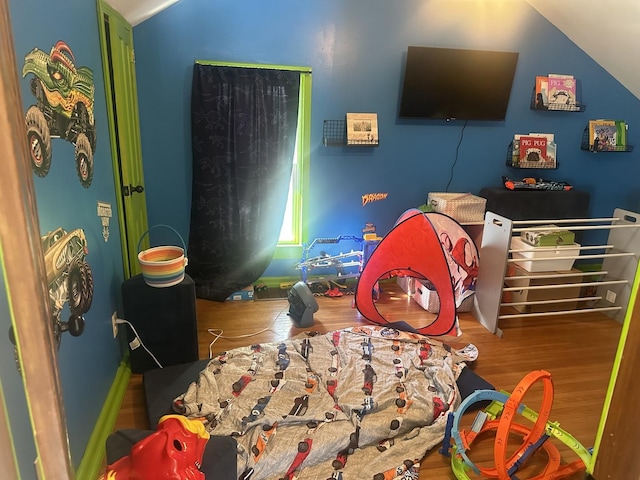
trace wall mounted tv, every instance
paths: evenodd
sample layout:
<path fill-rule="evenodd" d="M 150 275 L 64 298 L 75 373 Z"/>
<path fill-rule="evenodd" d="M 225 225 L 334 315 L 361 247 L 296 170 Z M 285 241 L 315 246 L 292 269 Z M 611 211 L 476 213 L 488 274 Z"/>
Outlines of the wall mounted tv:
<path fill-rule="evenodd" d="M 501 121 L 505 118 L 518 57 L 518 52 L 509 52 L 409 46 L 407 53 L 399 112 L 399 118 L 420 118 L 429 119 Z"/>

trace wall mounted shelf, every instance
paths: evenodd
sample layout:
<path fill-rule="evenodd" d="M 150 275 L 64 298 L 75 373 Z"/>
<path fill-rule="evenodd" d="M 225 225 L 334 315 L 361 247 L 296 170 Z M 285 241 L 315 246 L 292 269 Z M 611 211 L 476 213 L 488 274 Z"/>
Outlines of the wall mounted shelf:
<path fill-rule="evenodd" d="M 323 125 L 323 145 L 326 147 L 338 147 L 342 146 L 357 147 L 377 147 L 379 144 L 378 140 L 372 141 L 361 141 L 353 140 L 347 141 L 347 137 L 346 120 L 324 120 Z"/>
<path fill-rule="evenodd" d="M 627 144 L 613 147 L 609 147 L 606 149 L 599 149 L 594 145 L 590 145 L 589 130 L 588 125 L 584 130 L 581 143 L 581 150 L 588 151 L 595 153 L 616 153 L 633 152 L 633 145 Z"/>
<path fill-rule="evenodd" d="M 578 86 L 578 80 L 571 75 L 549 73 L 548 75 L 536 75 L 530 103 L 530 109 L 535 110 L 550 111 L 583 112 L 586 106 L 579 101 L 580 92 Z"/>
<path fill-rule="evenodd" d="M 580 103 L 572 104 L 557 104 L 545 105 L 537 99 L 536 89 L 535 86 L 533 87 L 530 103 L 530 110 L 551 111 L 580 112 L 584 112 L 586 109 L 586 105 Z"/>
<path fill-rule="evenodd" d="M 511 141 L 507 149 L 506 161 L 506 165 L 511 168 L 522 169 L 544 169 L 549 170 L 558 168 L 558 161 L 551 162 L 537 161 L 521 161 L 519 160 L 517 165 L 514 165 L 514 145 Z"/>

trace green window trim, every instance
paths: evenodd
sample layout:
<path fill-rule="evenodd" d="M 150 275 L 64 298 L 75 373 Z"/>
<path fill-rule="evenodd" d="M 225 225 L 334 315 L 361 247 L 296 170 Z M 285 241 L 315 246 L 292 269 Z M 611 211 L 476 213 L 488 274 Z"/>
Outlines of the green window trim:
<path fill-rule="evenodd" d="M 312 83 L 311 72 L 301 74 L 300 97 L 300 118 L 297 147 L 297 151 L 299 178 L 298 184 L 293 193 L 293 221 L 294 241 L 285 243 L 280 243 L 273 258 L 280 259 L 301 258 L 303 245 L 307 240 L 308 236 L 304 219 L 307 218 L 308 206 L 306 199 L 310 184 L 309 172 L 310 168 L 311 104 L 311 87 Z"/>

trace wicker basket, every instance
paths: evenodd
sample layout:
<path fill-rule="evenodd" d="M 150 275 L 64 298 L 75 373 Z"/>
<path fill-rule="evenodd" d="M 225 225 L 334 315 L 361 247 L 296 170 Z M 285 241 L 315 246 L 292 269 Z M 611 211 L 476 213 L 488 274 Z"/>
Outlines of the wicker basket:
<path fill-rule="evenodd" d="M 431 206 L 434 211 L 450 216 L 459 222 L 483 222 L 486 204 L 486 199 L 467 193 L 448 193 L 436 192 L 428 194 L 427 204 Z"/>

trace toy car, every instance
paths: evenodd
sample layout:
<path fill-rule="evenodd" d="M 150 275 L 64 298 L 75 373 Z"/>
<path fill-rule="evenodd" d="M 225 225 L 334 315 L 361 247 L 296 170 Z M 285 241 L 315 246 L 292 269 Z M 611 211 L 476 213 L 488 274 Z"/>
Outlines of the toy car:
<path fill-rule="evenodd" d="M 232 394 L 235 396 L 239 396 L 246 386 L 251 382 L 252 378 L 250 375 L 245 375 L 240 376 L 242 377 L 238 380 L 239 381 L 233 383 L 232 388 Z"/>
<path fill-rule="evenodd" d="M 276 363 L 279 367 L 280 371 L 283 371 L 287 369 L 290 363 L 290 357 L 287 351 L 287 347 L 285 343 L 280 343 L 278 346 L 278 358 Z"/>
<path fill-rule="evenodd" d="M 505 188 L 512 190 L 560 190 L 564 191 L 573 189 L 571 185 L 565 182 L 550 181 L 539 178 L 527 177 L 519 181 L 513 180 L 503 176 L 502 178 Z"/>
<path fill-rule="evenodd" d="M 372 365 L 366 364 L 363 370 L 364 376 L 364 380 L 362 390 L 367 395 L 371 395 L 373 391 L 373 386 L 377 379 L 376 371 L 370 366 Z"/>
<path fill-rule="evenodd" d="M 277 430 L 277 422 L 272 425 L 266 424 L 262 426 L 262 430 L 259 434 L 257 439 L 255 445 L 252 446 L 251 450 L 254 456 L 254 461 L 257 462 L 265 450 L 271 436 L 275 434 Z"/>
<path fill-rule="evenodd" d="M 294 398 L 294 404 L 290 411 L 288 415 L 297 416 L 301 416 L 306 414 L 308 407 L 308 402 L 310 396 L 306 395 Z"/>
<path fill-rule="evenodd" d="M 285 475 L 284 480 L 294 480 L 297 478 L 296 473 L 310 452 L 312 447 L 312 440 L 308 438 L 298 443 L 298 451 Z"/>

